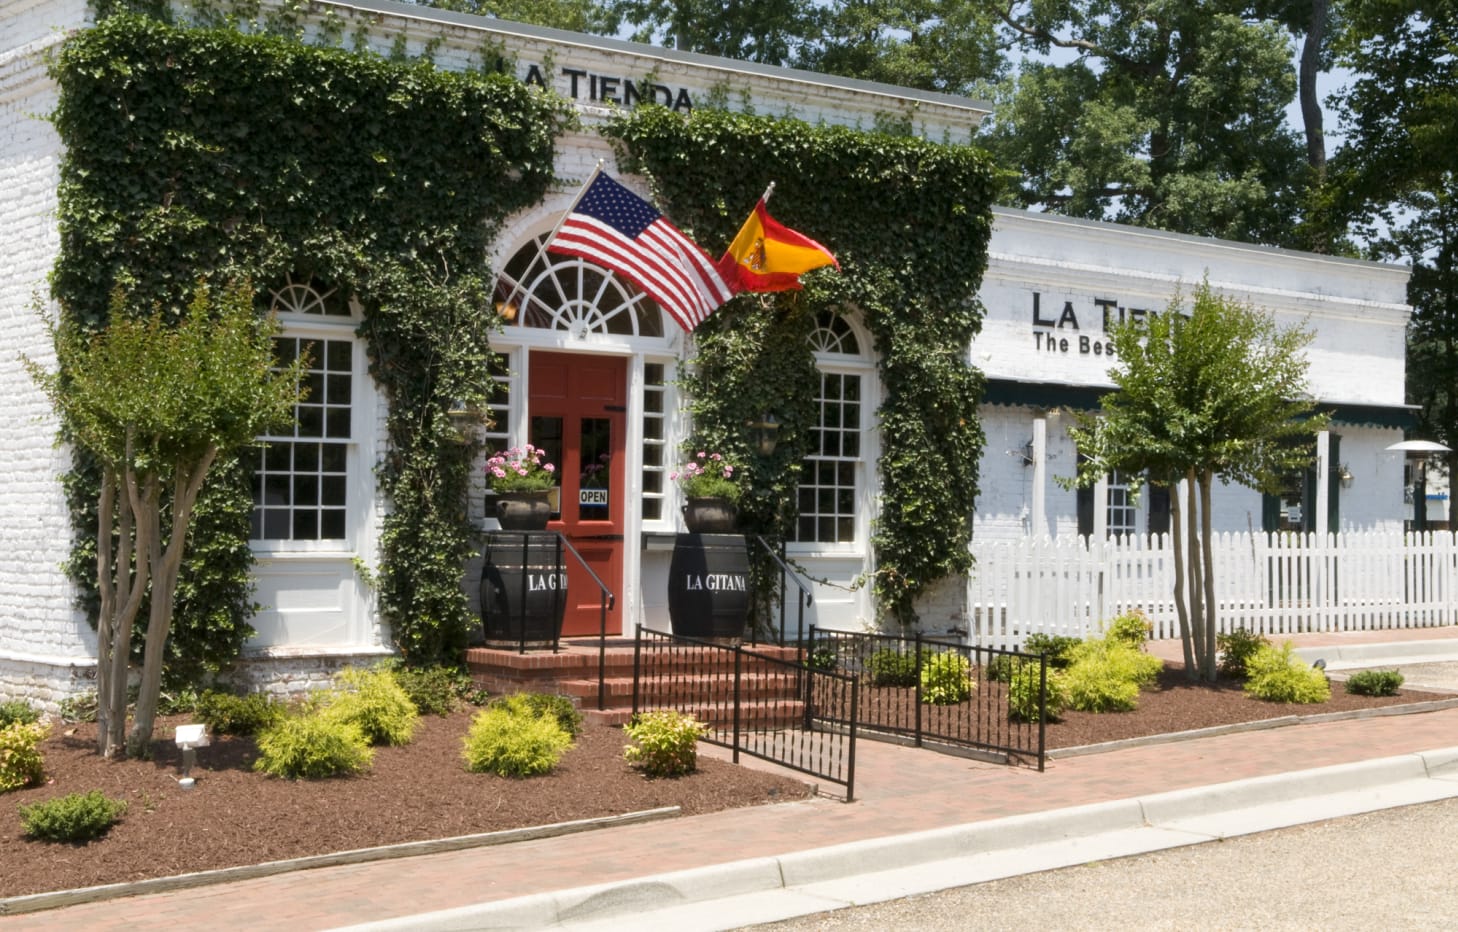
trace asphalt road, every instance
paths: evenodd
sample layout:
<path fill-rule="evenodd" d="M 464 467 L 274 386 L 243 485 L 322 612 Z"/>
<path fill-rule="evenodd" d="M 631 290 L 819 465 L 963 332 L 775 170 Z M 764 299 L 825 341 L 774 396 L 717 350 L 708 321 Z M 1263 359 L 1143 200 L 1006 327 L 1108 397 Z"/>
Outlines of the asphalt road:
<path fill-rule="evenodd" d="M 1458 922 L 1458 801 L 1451 799 L 1026 876 L 753 927 L 778 932 L 833 930 L 1054 930 L 1380 930 L 1452 930 Z"/>

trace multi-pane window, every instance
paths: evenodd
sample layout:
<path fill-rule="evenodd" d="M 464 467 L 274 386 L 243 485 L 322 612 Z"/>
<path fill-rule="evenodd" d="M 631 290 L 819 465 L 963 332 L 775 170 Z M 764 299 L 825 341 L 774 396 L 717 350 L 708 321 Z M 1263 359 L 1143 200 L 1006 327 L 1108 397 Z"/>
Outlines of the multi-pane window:
<path fill-rule="evenodd" d="M 664 517 L 666 462 L 666 381 L 664 364 L 649 362 L 644 365 L 643 415 L 642 419 L 643 437 L 642 472 L 642 516 L 644 520 L 658 520 Z"/>
<path fill-rule="evenodd" d="M 303 378 L 304 398 L 296 406 L 292 431 L 265 436 L 255 463 L 253 482 L 254 506 L 251 537 L 264 540 L 334 540 L 346 538 L 346 515 L 353 378 L 352 341 L 283 336 L 276 339 L 277 355 L 285 366 L 301 356 L 309 360 Z"/>
<path fill-rule="evenodd" d="M 832 543 L 852 542 L 855 538 L 855 517 L 860 456 L 860 430 L 862 377 L 854 374 L 822 373 L 820 390 L 816 401 L 819 413 L 811 454 L 804 459 L 798 495 L 798 523 L 796 539 L 805 542 Z"/>
<path fill-rule="evenodd" d="M 1127 477 L 1116 470 L 1109 474 L 1107 489 L 1107 531 L 1110 536 L 1134 534 L 1136 530 L 1138 508 L 1135 496 L 1138 487 L 1131 488 Z"/>

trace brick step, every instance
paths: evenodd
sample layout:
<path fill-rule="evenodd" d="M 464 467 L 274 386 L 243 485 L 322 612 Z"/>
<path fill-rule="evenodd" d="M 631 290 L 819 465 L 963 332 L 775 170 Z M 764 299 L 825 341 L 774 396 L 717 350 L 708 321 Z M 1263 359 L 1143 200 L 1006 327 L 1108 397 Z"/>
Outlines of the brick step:
<path fill-rule="evenodd" d="M 759 706 L 746 707 L 742 712 L 741 728 L 781 728 L 799 724 L 804 712 L 804 704 L 793 700 L 782 700 L 766 708 Z M 721 728 L 732 727 L 733 713 L 732 703 L 702 703 L 682 709 L 704 723 Z M 583 708 L 582 713 L 586 721 L 617 727 L 624 725 L 631 719 L 631 707 L 612 707 L 604 710 Z M 658 707 L 649 705 L 644 710 L 650 710 Z"/>
<path fill-rule="evenodd" d="M 792 698 L 797 692 L 797 685 L 792 679 L 782 676 L 747 673 L 741 676 L 741 695 L 745 698 Z M 704 675 L 673 676 L 671 686 L 664 687 L 676 695 L 700 695 L 721 694 L 728 700 L 733 688 L 732 680 Z M 565 695 L 587 700 L 595 700 L 598 695 L 599 681 L 594 677 L 557 680 L 556 688 Z M 610 702 L 614 700 L 631 700 L 634 685 L 632 676 L 606 678 L 603 682 L 605 698 Z M 653 690 L 655 681 L 649 679 L 644 684 L 644 690 Z"/>

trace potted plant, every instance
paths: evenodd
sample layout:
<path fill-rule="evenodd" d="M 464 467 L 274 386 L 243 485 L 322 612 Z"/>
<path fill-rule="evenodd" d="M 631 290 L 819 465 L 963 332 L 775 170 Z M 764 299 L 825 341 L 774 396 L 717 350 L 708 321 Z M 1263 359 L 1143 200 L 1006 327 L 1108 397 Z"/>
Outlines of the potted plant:
<path fill-rule="evenodd" d="M 497 496 L 496 511 L 502 530 L 524 531 L 545 529 L 551 513 L 550 493 L 557 483 L 554 464 L 544 461 L 545 450 L 529 444 L 493 454 L 486 460 L 485 468 L 488 484 Z"/>
<path fill-rule="evenodd" d="M 719 533 L 732 532 L 735 526 L 741 489 L 735 477 L 736 466 L 717 452 L 700 451 L 694 459 L 670 473 L 669 480 L 678 481 L 687 501 L 683 509 L 686 526 L 693 533 Z"/>

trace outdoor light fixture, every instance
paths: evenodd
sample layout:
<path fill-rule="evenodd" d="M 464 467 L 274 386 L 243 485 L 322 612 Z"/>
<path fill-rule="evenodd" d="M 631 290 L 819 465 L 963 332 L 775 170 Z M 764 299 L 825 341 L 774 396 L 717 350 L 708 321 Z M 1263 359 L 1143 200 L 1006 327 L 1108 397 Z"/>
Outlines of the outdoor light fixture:
<path fill-rule="evenodd" d="M 494 308 L 496 312 L 502 320 L 509 323 L 515 320 L 518 312 L 518 307 L 514 302 L 506 301 L 500 301 L 495 303 Z"/>
<path fill-rule="evenodd" d="M 777 439 L 780 423 L 773 413 L 765 412 L 758 421 L 752 421 L 746 422 L 746 426 L 750 431 L 752 440 L 759 455 L 766 457 L 772 455 L 777 445 Z"/>
<path fill-rule="evenodd" d="M 183 789 L 191 789 L 195 782 L 191 775 L 191 770 L 195 760 L 195 748 L 209 745 L 210 741 L 205 724 L 178 725 L 175 735 L 175 743 L 182 751 L 182 775 L 178 782 Z"/>
<path fill-rule="evenodd" d="M 1345 463 L 1341 464 L 1338 468 L 1337 474 L 1340 484 L 1343 489 L 1350 489 L 1355 478 Z"/>

